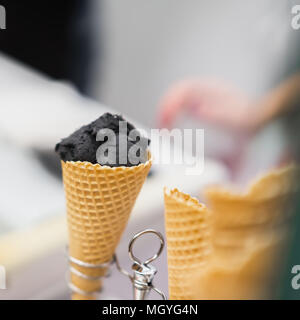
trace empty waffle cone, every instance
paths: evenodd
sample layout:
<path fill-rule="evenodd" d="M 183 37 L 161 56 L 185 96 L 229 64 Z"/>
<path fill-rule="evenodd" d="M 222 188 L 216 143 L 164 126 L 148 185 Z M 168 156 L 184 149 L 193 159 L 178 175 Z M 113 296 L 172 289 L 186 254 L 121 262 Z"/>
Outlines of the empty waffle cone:
<path fill-rule="evenodd" d="M 191 290 L 186 281 L 186 275 L 202 268 L 208 260 L 210 252 L 210 239 L 209 216 L 207 208 L 198 202 L 198 200 L 178 191 L 177 189 L 170 190 L 164 189 L 165 209 L 165 222 L 167 242 L 169 289 L 169 295 L 171 300 L 185 300 L 193 298 Z"/>
<path fill-rule="evenodd" d="M 272 237 L 274 233 L 279 237 L 284 237 L 288 228 L 293 209 L 293 198 L 297 192 L 297 185 L 300 175 L 299 167 L 293 166 L 289 166 L 281 169 L 274 170 L 264 175 L 252 183 L 246 193 L 237 193 L 231 192 L 219 187 L 213 187 L 207 188 L 205 195 L 212 211 L 214 220 L 213 231 L 213 241 L 214 249 L 224 253 L 226 255 L 235 251 L 240 252 L 257 243 L 259 243 L 267 237 Z"/>
<path fill-rule="evenodd" d="M 278 267 L 282 258 L 283 250 L 281 242 L 276 239 L 270 239 L 260 244 L 248 249 L 243 255 L 240 255 L 238 260 L 232 260 L 229 256 L 226 258 L 215 255 L 203 269 L 188 276 L 187 281 L 193 293 L 193 298 L 198 299 L 212 300 L 219 299 L 223 300 L 240 299 L 267 299 L 274 298 L 278 277 Z"/>
<path fill-rule="evenodd" d="M 112 259 L 117 246 L 124 230 L 137 197 L 147 176 L 151 166 L 152 160 L 149 153 L 149 160 L 145 163 L 131 167 L 117 167 L 113 168 L 87 162 L 62 162 L 63 179 L 65 190 L 67 209 L 67 216 L 69 239 L 69 255 L 74 258 L 89 264 L 108 264 Z M 89 277 L 95 277 L 104 276 L 107 272 L 106 268 L 87 268 L 71 263 L 71 268 L 75 269 L 71 274 L 71 284 L 82 291 L 90 294 L 73 293 L 72 299 L 94 299 L 95 297 L 93 293 L 100 290 L 102 286 L 101 280 L 87 279 L 76 275 L 76 270 Z"/>
<path fill-rule="evenodd" d="M 207 189 L 206 194 L 212 213 L 212 254 L 209 263 L 199 271 L 189 275 L 190 288 L 194 290 L 192 296 L 197 299 L 246 299 L 271 298 L 275 291 L 277 274 L 285 260 L 284 256 L 289 233 L 289 224 L 292 211 L 293 197 L 298 193 L 297 182 L 299 178 L 299 168 L 292 166 L 271 171 L 255 181 L 248 189 L 247 193 L 235 193 L 216 187 Z M 274 273 L 274 265 L 277 265 Z"/>

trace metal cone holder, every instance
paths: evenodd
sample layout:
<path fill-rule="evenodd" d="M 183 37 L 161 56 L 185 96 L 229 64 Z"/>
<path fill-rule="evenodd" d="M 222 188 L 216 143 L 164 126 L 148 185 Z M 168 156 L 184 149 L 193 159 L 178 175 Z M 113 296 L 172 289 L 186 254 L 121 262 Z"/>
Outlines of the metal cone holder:
<path fill-rule="evenodd" d="M 82 267 L 90 269 L 106 269 L 106 271 L 105 275 L 96 277 L 87 275 L 78 270 L 70 264 L 69 268 L 69 272 L 72 273 L 78 277 L 91 281 L 97 281 L 102 279 L 102 278 L 110 276 L 110 267 L 114 262 L 114 258 L 109 262 L 108 263 L 98 264 L 93 264 L 84 262 L 73 257 L 69 256 L 69 262 L 74 264 L 80 267 Z M 89 297 L 95 296 L 102 291 L 100 290 L 102 289 L 95 291 L 85 291 L 79 288 L 72 283 L 71 282 L 69 278 L 68 281 L 68 286 L 71 291 L 78 294 Z"/>
<path fill-rule="evenodd" d="M 158 258 L 162 251 L 164 247 L 164 239 L 161 233 L 151 229 L 147 229 L 136 234 L 130 241 L 128 250 L 130 259 L 133 261 L 132 269 L 133 271 L 133 275 L 131 275 L 119 265 L 117 258 L 115 257 L 116 266 L 120 272 L 129 278 L 132 283 L 133 287 L 133 296 L 134 300 L 145 300 L 148 296 L 151 290 L 152 290 L 159 294 L 163 300 L 167 300 L 165 294 L 160 290 L 153 286 L 153 281 L 154 277 L 158 270 L 153 266 L 149 264 Z M 146 233 L 151 233 L 156 235 L 160 241 L 160 247 L 157 253 L 153 256 L 142 263 L 133 253 L 133 246 L 136 240 Z"/>
<path fill-rule="evenodd" d="M 115 254 L 111 262 L 100 264 L 93 264 L 87 263 L 70 256 L 68 261 L 80 267 L 89 268 L 106 269 L 107 271 L 105 275 L 98 277 L 94 277 L 86 275 L 70 265 L 69 272 L 74 274 L 79 277 L 92 281 L 100 280 L 101 278 L 110 276 L 110 267 L 114 262 L 117 268 L 121 273 L 129 278 L 133 287 L 133 300 L 146 300 L 149 294 L 152 290 L 159 294 L 163 300 L 167 299 L 164 293 L 153 285 L 153 281 L 154 277 L 158 270 L 152 265 L 150 263 L 158 258 L 163 250 L 164 246 L 164 239 L 161 233 L 151 229 L 147 229 L 134 235 L 129 244 L 128 250 L 129 256 L 133 263 L 132 267 L 133 275 L 130 274 L 120 266 L 119 262 Z M 160 239 L 160 248 L 156 254 L 142 263 L 133 253 L 133 246 L 136 240 L 143 235 L 150 233 L 154 234 Z M 88 297 L 92 297 L 99 293 L 99 290 L 95 291 L 84 291 L 72 284 L 68 278 L 68 286 L 73 293 L 77 293 Z"/>

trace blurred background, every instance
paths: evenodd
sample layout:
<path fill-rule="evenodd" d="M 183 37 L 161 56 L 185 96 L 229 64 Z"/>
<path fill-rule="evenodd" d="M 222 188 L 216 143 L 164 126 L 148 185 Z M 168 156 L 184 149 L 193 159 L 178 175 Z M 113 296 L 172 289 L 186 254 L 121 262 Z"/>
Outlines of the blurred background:
<path fill-rule="evenodd" d="M 0 292 L 0 299 L 66 299 L 69 295 L 64 279 L 67 266 L 65 255 L 66 234 L 65 223 L 65 203 L 58 158 L 54 152 L 54 145 L 82 125 L 88 123 L 107 111 L 121 113 L 138 127 L 149 128 L 169 127 L 205 129 L 205 170 L 199 178 L 195 179 L 185 175 L 185 167 L 156 165 L 139 198 L 128 227 L 118 250 L 121 262 L 129 268 L 126 245 L 134 233 L 148 227 L 164 232 L 163 201 L 162 186 L 174 186 L 201 199 L 203 188 L 214 183 L 234 183 L 242 188 L 258 174 L 296 159 L 299 112 L 286 112 L 299 106 L 299 61 L 300 32 L 291 27 L 291 8 L 298 2 L 287 0 L 280 1 L 262 0 L 245 1 L 189 0 L 185 1 L 157 0 L 104 0 L 28 1 L 5 0 L 0 2 L 6 9 L 7 28 L 0 31 L 0 153 L 0 263 L 6 267 L 8 276 L 7 290 Z M 104 298 L 131 298 L 130 283 L 117 274 L 108 280 Z M 167 292 L 167 268 L 165 254 L 158 264 L 157 286 Z M 158 146 L 152 145 L 154 156 Z M 119 280 L 121 284 L 119 292 L 116 288 Z M 147 246 L 141 245 L 141 252 Z M 291 126 L 291 118 L 296 119 Z"/>
<path fill-rule="evenodd" d="M 92 89 L 92 94 L 106 104 L 125 112 L 150 126 L 155 124 L 157 103 L 171 84 L 184 78 L 198 76 L 219 77 L 233 83 L 253 98 L 257 98 L 277 84 L 279 78 L 286 70 L 288 62 L 287 58 L 297 44 L 293 41 L 297 34 L 291 29 L 289 21 L 291 7 L 288 1 L 279 1 L 275 4 L 271 1 L 247 1 L 243 3 L 235 0 L 230 0 L 223 3 L 219 1 L 205 1 L 189 0 L 185 2 L 167 0 L 163 1 L 155 0 L 150 2 L 134 0 L 126 2 L 110 0 L 97 2 L 99 12 L 101 12 L 102 38 L 102 63 L 98 64 L 99 68 L 95 75 L 96 82 Z"/>

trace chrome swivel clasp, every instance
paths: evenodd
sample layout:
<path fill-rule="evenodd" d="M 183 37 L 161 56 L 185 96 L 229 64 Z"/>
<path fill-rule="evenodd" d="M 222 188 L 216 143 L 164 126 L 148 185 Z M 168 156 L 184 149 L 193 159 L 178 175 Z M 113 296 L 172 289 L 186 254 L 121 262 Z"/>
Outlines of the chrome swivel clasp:
<path fill-rule="evenodd" d="M 154 288 L 153 281 L 154 277 L 158 270 L 152 265 L 150 263 L 155 260 L 159 257 L 164 247 L 164 239 L 161 233 L 151 229 L 147 229 L 136 234 L 130 241 L 128 250 L 130 259 L 133 261 L 132 269 L 133 271 L 133 275 L 130 275 L 128 272 L 121 268 L 116 258 L 116 263 L 117 267 L 124 275 L 128 276 L 132 283 L 133 287 L 133 294 L 134 300 L 146 300 L 151 290 L 155 291 L 160 295 L 163 300 L 166 300 L 166 297 L 164 293 L 155 287 Z M 133 246 L 136 240 L 143 235 L 150 233 L 155 234 L 159 238 L 160 242 L 160 247 L 158 251 L 155 255 L 143 262 L 134 255 L 133 250 Z"/>

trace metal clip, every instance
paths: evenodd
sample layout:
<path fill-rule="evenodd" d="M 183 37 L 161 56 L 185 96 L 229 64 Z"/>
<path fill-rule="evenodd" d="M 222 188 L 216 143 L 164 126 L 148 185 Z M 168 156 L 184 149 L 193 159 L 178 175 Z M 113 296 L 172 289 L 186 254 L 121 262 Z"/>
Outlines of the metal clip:
<path fill-rule="evenodd" d="M 153 266 L 149 264 L 159 257 L 164 247 L 164 239 L 161 233 L 151 229 L 147 229 L 136 234 L 130 241 L 128 250 L 130 259 L 133 261 L 132 271 L 133 269 L 133 275 L 131 275 L 125 270 L 121 267 L 115 255 L 115 259 L 116 265 L 119 271 L 128 277 L 131 281 L 133 285 L 133 292 L 134 300 L 146 300 L 151 290 L 153 290 L 161 296 L 163 300 L 167 299 L 164 293 L 160 290 L 153 286 L 152 282 L 157 271 L 157 269 Z M 142 263 L 133 253 L 133 245 L 136 240 L 143 235 L 148 233 L 153 233 L 159 238 L 160 242 L 160 247 L 157 253 L 153 256 Z"/>

